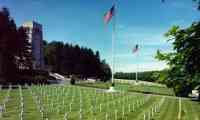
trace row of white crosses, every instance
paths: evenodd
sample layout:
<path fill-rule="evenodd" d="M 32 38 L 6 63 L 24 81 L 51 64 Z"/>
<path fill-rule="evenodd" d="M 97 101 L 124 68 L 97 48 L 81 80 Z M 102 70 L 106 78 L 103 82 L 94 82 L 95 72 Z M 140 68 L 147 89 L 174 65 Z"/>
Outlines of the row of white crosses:
<path fill-rule="evenodd" d="M 24 110 L 24 100 L 22 90 L 22 88 L 20 84 L 18 87 L 19 88 L 20 100 L 21 111 L 19 117 L 20 115 L 20 120 L 21 120 L 25 119 L 23 118 Z"/>
<path fill-rule="evenodd" d="M 94 115 L 94 119 L 96 119 L 94 113 L 97 112 L 104 113 L 105 111 L 105 119 L 109 120 L 109 112 L 113 112 L 115 117 L 113 118 L 118 119 L 119 115 L 117 114 L 122 113 L 123 118 L 126 117 L 125 114 L 125 110 L 128 110 L 128 112 L 134 111 L 134 110 L 142 105 L 146 102 L 146 99 L 137 100 L 136 102 L 131 102 L 129 101 L 133 101 L 130 95 L 126 95 L 125 92 L 117 93 L 107 93 L 103 91 L 99 91 L 100 94 L 97 94 L 99 90 L 95 89 L 79 88 L 80 87 L 67 86 L 63 87 L 63 86 L 50 87 L 45 85 L 46 86 L 41 86 L 35 87 L 34 86 L 35 90 L 33 94 L 32 89 L 30 90 L 35 99 L 36 102 L 39 110 L 43 117 L 44 113 L 44 108 L 43 105 L 54 112 L 58 112 L 59 114 L 60 109 L 64 108 L 63 120 L 64 119 L 65 120 L 69 119 L 71 111 L 72 112 L 76 112 L 73 110 L 75 110 L 74 106 L 79 106 L 78 109 L 79 119 L 82 120 L 84 116 L 84 111 L 86 112 L 89 110 L 92 115 Z M 85 102 L 90 102 L 86 105 L 90 105 L 88 110 L 87 108 L 86 110 L 83 106 L 87 103 Z M 84 101 L 84 98 L 90 98 L 86 101 Z M 67 106 L 65 101 L 69 101 Z M 110 108 L 114 108 L 108 112 L 108 108 L 110 110 Z M 42 100 L 44 104 L 42 105 Z M 66 110 L 65 108 L 69 108 Z"/>
<path fill-rule="evenodd" d="M 147 113 L 144 113 L 143 119 L 146 120 L 151 120 L 153 118 L 155 114 L 159 112 L 161 107 L 163 104 L 165 100 L 165 99 L 164 95 L 158 104 L 157 103 L 152 106 Z"/>
<path fill-rule="evenodd" d="M 114 116 L 115 120 L 117 120 L 119 116 L 117 115 L 120 113 L 122 113 L 122 119 L 127 119 L 127 116 L 125 116 L 125 111 L 128 110 L 127 113 L 133 112 L 138 108 L 144 104 L 148 99 L 149 98 L 143 99 L 139 99 L 141 100 L 137 99 L 135 102 L 131 102 L 133 101 L 132 97 L 131 99 L 130 96 L 124 96 L 123 99 L 117 100 L 119 101 L 113 101 L 113 104 L 112 102 L 111 107 L 114 106 Z M 109 116 L 107 112 L 105 114 L 105 119 L 108 120 L 108 116 Z M 118 108 L 115 108 L 115 106 L 119 106 L 117 105 L 122 105 Z"/>
<path fill-rule="evenodd" d="M 1 104 L 0 106 L 0 118 L 2 118 L 3 110 L 3 106 Z M 2 91 L 2 86 L 0 86 L 0 91 Z"/>
<path fill-rule="evenodd" d="M 13 86 L 9 85 L 9 88 L 4 99 L 2 103 L 2 105 L 0 105 L 0 118 L 4 117 L 3 116 L 3 113 L 7 112 L 6 111 L 6 105 L 9 101 L 10 99 L 10 93 L 12 89 L 12 87 Z M 0 86 L 0 90 L 2 90 L 2 86 Z"/>
<path fill-rule="evenodd" d="M 42 119 L 44 119 L 45 118 L 44 113 L 45 115 L 44 110 L 44 109 L 41 98 L 40 99 L 41 95 L 40 97 L 36 92 L 37 91 L 32 90 L 32 88 L 27 85 L 28 88 L 37 106 L 37 108 L 41 115 Z M 48 119 L 47 117 L 46 120 Z M 38 88 L 40 88 L 39 86 Z"/>
<path fill-rule="evenodd" d="M 40 100 L 41 102 L 43 99 L 44 104 L 43 105 L 49 109 L 46 109 L 51 111 L 49 112 L 58 113 L 60 112 L 61 105 L 62 107 L 66 105 L 65 104 L 64 96 L 62 96 L 64 92 L 64 90 L 63 88 L 63 92 L 59 93 L 58 91 L 59 87 L 55 87 L 55 89 L 50 89 L 46 86 L 38 86 L 40 87 L 36 87 L 36 89 L 34 90 L 36 90 L 35 94 L 38 94 L 36 95 L 41 97 Z M 55 95 L 56 95 L 55 99 L 53 99 L 51 98 Z M 61 99 L 60 101 L 61 97 L 63 101 L 62 100 L 62 104 L 58 104 L 61 103 Z M 44 110 L 43 108 L 42 110 Z M 66 115 L 65 116 L 66 118 Z"/>
<path fill-rule="evenodd" d="M 83 105 L 82 94 L 81 90 L 77 92 L 78 89 L 73 89 L 76 87 L 71 87 L 72 90 L 70 91 L 72 92 L 71 101 L 69 105 L 69 110 L 68 112 L 71 112 L 72 111 L 72 107 L 73 103 L 74 105 L 77 103 L 74 103 L 75 99 L 75 96 L 78 96 L 74 94 L 79 93 L 79 106 L 80 104 L 79 111 L 79 118 L 81 119 L 83 118 L 82 114 L 83 110 Z M 57 95 L 58 94 L 56 98 L 56 103 L 58 103 L 62 101 L 63 101 L 62 104 L 62 106 L 65 105 L 65 99 L 63 99 L 63 97 L 64 98 L 66 98 L 62 96 L 65 94 L 68 94 L 69 92 L 69 91 L 65 93 L 65 89 L 63 88 L 61 92 L 57 92 L 59 91 L 57 90 L 61 88 L 57 87 L 56 87 L 54 91 Z M 67 115 L 67 111 L 64 116 L 65 120 L 67 116 Z M 48 95 L 44 95 L 46 94 L 45 92 L 43 96 L 50 96 L 47 94 Z M 62 99 L 62 100 L 60 100 L 60 96 L 62 97 Z M 48 99 L 50 98 L 46 97 L 44 97 Z M 53 93 L 52 91 L 51 93 Z M 48 103 L 48 100 L 47 101 Z"/>
<path fill-rule="evenodd" d="M 57 103 L 61 103 L 61 97 L 62 99 L 62 105 L 61 105 L 62 107 L 65 106 L 65 99 L 63 98 L 66 98 L 62 96 L 68 93 L 67 91 L 65 94 L 65 90 L 63 87 L 62 92 L 59 92 L 60 87 L 58 87 L 58 86 L 53 89 L 48 89 L 48 87 L 46 86 L 38 86 L 40 87 L 36 87 L 36 92 L 34 94 L 32 93 L 36 98 L 37 103 L 41 103 L 41 100 L 40 100 L 43 97 L 45 101 L 48 105 L 49 108 L 50 106 L 50 110 L 54 110 L 56 109 L 59 114 L 60 104 Z M 76 103 L 73 103 L 75 98 L 74 93 L 72 96 L 71 102 L 69 106 L 69 112 L 73 111 L 72 110 L 72 104 L 74 104 Z M 80 119 L 82 119 L 82 107 L 81 107 L 83 104 L 82 99 L 80 99 L 80 111 L 79 109 L 80 115 Z M 54 95 L 56 95 L 56 99 L 52 99 L 50 98 Z M 66 120 L 67 116 L 67 113 L 65 113 L 64 117 Z M 38 99 L 39 97 L 37 96 L 41 96 L 41 98 L 39 99 Z M 49 92 L 50 90 L 50 94 L 48 94 Z M 82 98 L 81 95 L 80 98 Z M 40 110 L 41 112 L 41 107 Z M 54 112 L 56 111 L 51 111 Z M 79 93 L 81 93 L 80 91 Z"/>
<path fill-rule="evenodd" d="M 111 102 L 106 102 L 106 104 L 102 103 L 104 104 L 100 103 L 98 108 L 100 113 L 101 112 L 102 112 L 103 105 L 105 109 L 104 111 L 109 108 L 114 107 L 114 110 L 115 118 L 116 120 L 118 116 L 117 116 L 119 111 L 121 111 L 117 109 L 120 109 L 115 107 L 118 105 L 122 105 L 122 110 L 123 112 L 124 110 L 123 115 L 125 114 L 125 110 L 126 104 L 124 103 L 129 103 L 127 102 L 132 100 L 128 99 L 131 97 L 129 96 L 125 97 L 125 95 L 120 97 L 123 98 L 123 102 L 122 100 L 116 100 L 118 101 L 114 100 L 110 101 Z M 133 111 L 133 110 L 135 106 L 135 104 L 132 104 L 132 107 L 131 104 L 128 104 L 128 110 L 129 112 Z M 108 93 L 110 94 L 106 93 L 105 95 L 104 91 L 102 95 L 104 96 L 102 98 L 104 99 L 102 100 L 107 99 L 105 96 L 112 95 L 112 100 L 114 95 L 113 93 Z M 142 101 L 138 101 L 136 102 L 136 106 L 142 105 L 144 101 L 143 99 Z M 105 115 L 105 118 L 108 119 L 108 113 L 106 111 Z M 93 95 L 94 97 L 96 96 L 94 95 Z M 122 95 L 124 94 L 119 94 Z M 95 98 L 94 100 L 96 100 Z"/>
<path fill-rule="evenodd" d="M 104 100 L 109 100 L 110 97 L 106 97 L 110 95 L 113 96 L 110 98 L 112 98 L 110 102 L 105 102 L 106 104 L 103 103 L 102 105 L 100 102 L 99 107 L 99 109 L 100 113 L 102 110 L 102 106 L 107 106 L 103 108 L 107 109 L 111 107 L 114 107 L 115 111 L 114 109 L 115 119 L 119 118 L 118 117 L 118 112 L 121 110 L 117 110 L 119 109 L 114 106 L 121 105 L 122 105 L 123 117 L 125 114 L 125 108 L 128 107 L 128 113 L 129 112 L 134 111 L 135 108 L 139 107 L 144 104 L 145 101 L 143 100 L 139 101 L 135 101 L 137 102 L 135 103 L 130 104 L 130 102 L 127 107 L 127 104 L 125 104 L 129 102 L 127 101 L 131 101 L 130 96 L 125 96 L 125 94 L 124 93 L 120 93 L 121 98 L 124 98 L 120 100 L 117 100 L 119 101 L 114 100 L 114 95 L 116 95 L 112 93 L 108 94 L 104 92 L 102 93 L 104 94 L 100 94 L 104 97 L 102 97 L 104 102 Z M 95 91 L 92 96 L 93 96 L 93 101 L 95 101 L 94 103 L 96 103 L 96 96 L 96 91 Z M 108 118 L 108 114 L 106 111 L 105 117 L 106 119 Z M 94 108 L 94 105 L 91 105 L 91 108 Z M 94 109 L 91 109 L 91 112 L 94 112 Z"/>

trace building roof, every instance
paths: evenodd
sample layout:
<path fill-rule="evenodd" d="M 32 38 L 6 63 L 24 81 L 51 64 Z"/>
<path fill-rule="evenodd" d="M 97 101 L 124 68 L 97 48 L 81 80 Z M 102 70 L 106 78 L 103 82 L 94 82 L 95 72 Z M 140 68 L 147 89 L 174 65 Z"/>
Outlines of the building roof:
<path fill-rule="evenodd" d="M 38 28 L 42 29 L 42 25 L 37 22 L 33 21 L 26 21 L 28 22 L 24 22 L 22 26 L 25 27 L 34 28 Z"/>

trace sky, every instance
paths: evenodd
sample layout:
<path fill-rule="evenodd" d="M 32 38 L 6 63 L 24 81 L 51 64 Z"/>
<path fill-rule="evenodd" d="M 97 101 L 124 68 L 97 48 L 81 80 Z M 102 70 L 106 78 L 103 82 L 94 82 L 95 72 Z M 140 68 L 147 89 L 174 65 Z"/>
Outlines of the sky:
<path fill-rule="evenodd" d="M 172 51 L 172 47 L 170 43 L 166 42 L 167 38 L 163 35 L 174 25 L 178 25 L 185 28 L 191 25 L 193 21 L 198 21 L 200 17 L 200 12 L 195 9 L 196 5 L 190 0 L 167 0 L 163 3 L 159 0 L 118 0 L 116 7 L 116 31 L 114 44 L 115 54 L 115 72 L 129 72 L 142 71 L 159 70 L 167 68 L 166 62 L 157 61 L 154 57 L 158 49 L 164 52 Z M 24 22 L 32 20 L 36 21 L 43 25 L 43 39 L 49 41 L 49 42 L 54 40 L 61 41 L 91 48 L 100 52 L 101 59 L 105 59 L 111 66 L 112 56 L 111 48 L 112 44 L 112 21 L 107 25 L 104 24 L 103 17 L 106 11 L 110 9 L 113 4 L 113 0 L 0 0 L 0 7 L 5 6 L 9 8 L 11 15 L 14 19 L 18 27 L 24 23 Z M 132 50 L 136 44 L 139 44 L 139 51 L 133 55 Z"/>

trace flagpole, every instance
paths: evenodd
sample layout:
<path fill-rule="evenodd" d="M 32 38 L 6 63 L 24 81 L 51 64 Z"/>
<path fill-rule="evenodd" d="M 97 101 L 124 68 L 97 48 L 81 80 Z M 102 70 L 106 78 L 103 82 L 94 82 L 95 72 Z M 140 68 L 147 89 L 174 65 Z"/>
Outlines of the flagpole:
<path fill-rule="evenodd" d="M 136 82 L 138 82 L 138 64 L 137 62 L 136 69 Z"/>
<path fill-rule="evenodd" d="M 137 78 L 138 72 L 137 74 L 138 68 L 138 62 L 137 64 L 136 62 L 136 66 L 135 79 L 137 83 Z M 138 56 L 137 57 L 138 52 L 137 54 L 136 52 L 136 60 Z M 137 60 L 135 61 L 137 62 Z"/>
<path fill-rule="evenodd" d="M 136 82 L 138 82 L 138 65 L 139 67 L 138 63 L 139 53 L 137 50 L 136 57 L 137 61 L 136 66 Z M 137 45 L 140 46 L 139 42 L 138 44 L 138 39 L 137 41 Z M 140 47 L 136 48 L 139 49 L 139 48 Z"/>
<path fill-rule="evenodd" d="M 114 84 L 114 80 L 115 66 L 115 46 L 116 32 L 116 6 L 117 0 L 114 0 L 114 6 L 115 4 L 114 8 L 115 6 L 114 10 L 115 8 L 114 12 L 115 10 L 114 14 L 113 19 L 113 23 L 112 38 L 112 86 Z"/>

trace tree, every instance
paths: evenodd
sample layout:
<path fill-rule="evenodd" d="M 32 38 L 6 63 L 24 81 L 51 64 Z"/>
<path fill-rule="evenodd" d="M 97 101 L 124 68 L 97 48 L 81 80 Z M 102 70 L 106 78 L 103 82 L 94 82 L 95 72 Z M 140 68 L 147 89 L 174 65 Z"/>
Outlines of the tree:
<path fill-rule="evenodd" d="M 110 80 L 112 75 L 112 73 L 110 67 L 106 62 L 105 60 L 102 60 L 100 68 L 100 77 L 101 81 L 104 81 L 105 82 Z"/>
<path fill-rule="evenodd" d="M 168 41 L 172 41 L 173 48 L 173 52 L 167 53 L 161 53 L 158 49 L 156 58 L 162 61 L 166 61 L 169 66 L 169 67 L 168 71 L 164 74 L 167 74 L 166 80 L 167 84 L 169 87 L 173 87 L 177 95 L 183 96 L 187 96 L 196 85 L 200 84 L 200 75 L 199 77 L 200 71 L 200 43 L 200 22 L 195 22 L 189 27 L 185 29 L 182 29 L 178 26 L 173 26 L 165 35 L 170 38 Z"/>
<path fill-rule="evenodd" d="M 54 41 L 45 46 L 45 50 L 44 55 L 45 53 L 45 63 L 50 66 L 52 67 L 52 71 L 55 71 L 59 73 L 62 73 L 62 69 L 61 71 L 62 66 L 63 54 L 64 44 L 61 42 Z"/>
<path fill-rule="evenodd" d="M 16 25 L 14 21 L 10 16 L 9 10 L 8 9 L 4 7 L 0 12 L 0 53 L 2 57 L 1 60 L 2 64 L 1 69 L 2 69 L 3 77 L 5 78 L 7 83 L 10 83 L 17 82 L 16 79 L 17 79 L 16 75 L 17 71 L 19 68 L 18 63 L 20 63 L 22 59 L 27 59 L 28 57 L 27 55 L 28 45 L 25 32 L 22 28 L 17 29 Z M 23 65 L 27 65 L 29 64 L 25 64 Z M 23 62 L 24 64 L 24 61 Z"/>
<path fill-rule="evenodd" d="M 52 71 L 55 72 L 61 73 L 66 75 L 69 76 L 71 75 L 76 76 L 84 80 L 85 80 L 88 78 L 92 78 L 96 79 L 99 78 L 103 80 L 101 81 L 106 81 L 110 79 L 110 77 L 111 71 L 109 66 L 105 61 L 101 61 L 100 59 L 100 55 L 99 51 L 94 52 L 92 49 L 84 47 L 80 47 L 79 45 L 73 45 L 66 43 L 65 44 L 61 42 L 54 41 L 49 43 L 46 42 L 45 49 L 45 62 L 48 66 L 52 66 Z"/>
<path fill-rule="evenodd" d="M 18 51 L 17 46 L 18 40 L 16 39 L 17 33 L 16 26 L 13 19 L 10 18 L 10 16 L 9 12 L 7 8 L 3 8 L 2 11 L 0 11 L 0 45 L 0 50 L 3 57 L 2 58 L 2 69 L 4 78 L 8 81 L 6 82 L 11 82 L 15 76 L 17 66 L 14 63 L 15 59 L 15 55 L 17 55 Z"/>
<path fill-rule="evenodd" d="M 200 10 L 200 0 L 191 0 L 194 1 L 197 5 L 197 9 Z"/>
<path fill-rule="evenodd" d="M 143 72 L 138 72 L 138 79 L 142 81 L 157 82 L 158 80 L 158 78 L 160 74 L 162 71 L 145 71 Z M 117 79 L 121 79 L 134 80 L 136 79 L 136 73 L 134 72 L 128 73 L 119 72 L 115 73 L 114 77 Z"/>

